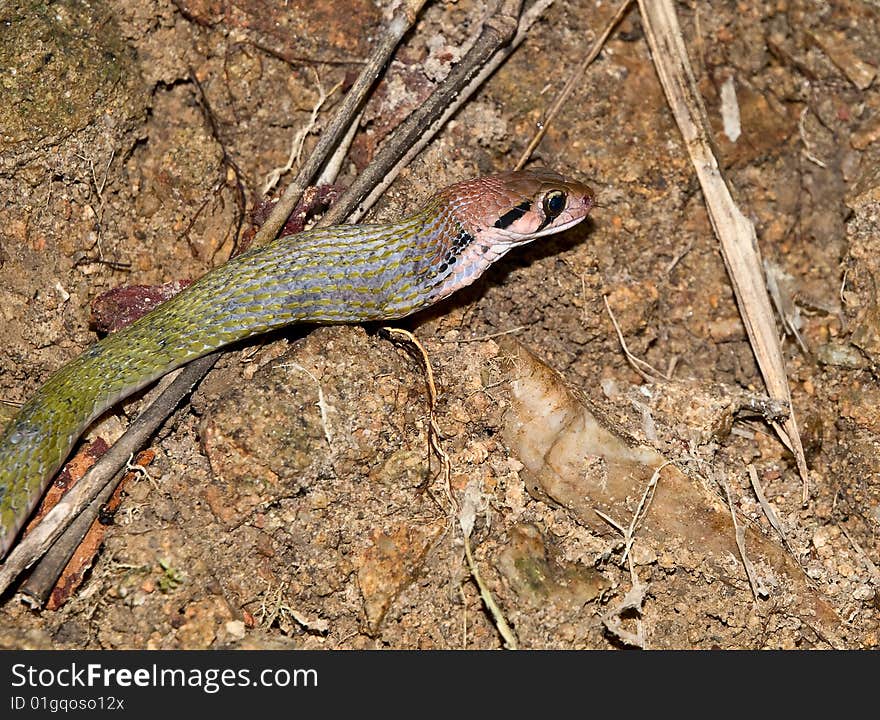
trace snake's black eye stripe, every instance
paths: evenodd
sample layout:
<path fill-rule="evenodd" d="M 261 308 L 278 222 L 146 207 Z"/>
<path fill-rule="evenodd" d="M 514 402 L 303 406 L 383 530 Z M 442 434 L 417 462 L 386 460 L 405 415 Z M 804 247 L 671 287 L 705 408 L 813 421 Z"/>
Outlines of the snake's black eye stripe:
<path fill-rule="evenodd" d="M 495 222 L 494 227 L 503 230 L 524 216 L 526 212 L 528 212 L 531 207 L 530 201 L 524 201 L 503 215 Z"/>
<path fill-rule="evenodd" d="M 554 190 L 547 193 L 544 198 L 543 204 L 543 208 L 546 218 L 550 220 L 554 219 L 564 210 L 566 203 L 566 194 L 558 190 Z"/>

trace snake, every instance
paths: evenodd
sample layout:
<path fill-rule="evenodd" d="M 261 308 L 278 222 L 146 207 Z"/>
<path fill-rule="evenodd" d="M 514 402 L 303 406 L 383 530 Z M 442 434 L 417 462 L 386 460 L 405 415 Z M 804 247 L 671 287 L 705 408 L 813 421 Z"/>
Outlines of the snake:
<path fill-rule="evenodd" d="M 436 193 L 417 212 L 392 223 L 316 227 L 295 235 L 286 235 L 242 253 L 210 271 L 188 287 L 121 330 L 104 337 L 54 373 L 19 410 L 0 436 L 0 558 L 5 556 L 48 485 L 89 425 L 116 403 L 179 366 L 232 343 L 294 323 L 341 324 L 400 319 L 440 301 L 473 282 L 512 248 L 567 229 L 584 220 L 596 201 L 589 186 L 542 168 L 477 177 L 450 185 Z"/>

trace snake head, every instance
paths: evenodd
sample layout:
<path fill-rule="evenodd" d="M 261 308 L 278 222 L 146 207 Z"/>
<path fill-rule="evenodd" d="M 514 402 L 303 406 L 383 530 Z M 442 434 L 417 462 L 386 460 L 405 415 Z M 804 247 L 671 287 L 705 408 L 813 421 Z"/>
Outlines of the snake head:
<path fill-rule="evenodd" d="M 482 177 L 454 184 L 441 191 L 422 213 L 412 218 L 418 229 L 412 234 L 417 239 L 409 256 L 412 265 L 410 272 L 417 282 L 406 281 L 403 288 L 394 287 L 382 306 L 384 317 L 402 316 L 443 299 L 459 289 L 472 283 L 512 248 L 544 236 L 560 232 L 582 221 L 595 204 L 594 192 L 585 185 L 545 169 L 532 169 Z"/>
<path fill-rule="evenodd" d="M 511 246 L 529 242 L 537 238 L 562 231 L 582 221 L 594 206 L 596 196 L 588 186 L 546 169 L 539 168 L 523 171 L 515 171 L 476 179 L 455 184 L 443 191 L 442 195 L 458 221 L 481 245 L 504 251 Z"/>

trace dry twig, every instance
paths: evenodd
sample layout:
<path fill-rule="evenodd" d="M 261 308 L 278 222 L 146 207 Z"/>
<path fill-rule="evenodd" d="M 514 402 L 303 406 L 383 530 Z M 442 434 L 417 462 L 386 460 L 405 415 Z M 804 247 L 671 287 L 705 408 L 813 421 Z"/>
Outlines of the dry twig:
<path fill-rule="evenodd" d="M 425 378 L 428 391 L 429 430 L 428 438 L 430 447 L 440 460 L 441 464 L 441 475 L 443 479 L 446 494 L 451 506 L 457 509 L 458 505 L 451 488 L 451 462 L 442 443 L 442 435 L 436 421 L 435 412 L 437 400 L 437 394 L 433 370 L 427 351 L 417 338 L 410 332 L 403 329 L 391 327 L 386 327 L 382 329 L 392 337 L 402 338 L 419 352 L 425 372 Z"/>
<path fill-rule="evenodd" d="M 407 157 L 410 150 L 434 130 L 434 124 L 452 104 L 499 48 L 512 40 L 515 33 L 522 0 L 503 0 L 497 12 L 485 20 L 482 30 L 472 47 L 429 98 L 400 125 L 385 143 L 382 153 L 357 177 L 348 190 L 354 205 L 348 208 L 337 204 L 329 209 L 324 219 L 330 224 L 342 222 L 348 216 L 348 222 L 358 222 L 365 211 L 365 203 L 360 202 L 376 188 L 384 189 L 398 162 Z M 354 204 L 361 206 L 355 211 Z"/>
<path fill-rule="evenodd" d="M 353 117 L 358 115 L 359 110 L 368 92 L 405 33 L 411 28 L 425 0 L 406 0 L 398 9 L 396 14 L 382 32 L 381 41 L 374 51 L 354 84 L 347 94 L 336 114 L 322 134 L 310 158 L 303 166 L 295 179 L 288 187 L 271 214 L 254 239 L 255 246 L 275 237 L 295 207 L 304 190 L 315 176 L 330 154 L 347 132 Z M 344 217 L 349 210 L 340 214 Z"/>
<path fill-rule="evenodd" d="M 514 650 L 518 649 L 517 640 L 502 611 L 488 587 L 483 580 L 473 556 L 470 544 L 470 536 L 473 530 L 477 510 L 479 490 L 477 481 L 472 481 L 465 490 L 464 504 L 459 515 L 459 522 L 463 535 L 465 555 L 471 574 L 478 588 L 484 604 L 489 611 L 507 649 Z"/>
<path fill-rule="evenodd" d="M 596 514 L 621 533 L 624 539 L 624 552 L 620 564 L 627 563 L 631 578 L 631 587 L 622 600 L 613 606 L 602 618 L 603 624 L 608 631 L 626 644 L 644 649 L 646 646 L 643 627 L 641 619 L 642 607 L 649 586 L 642 585 L 635 570 L 631 552 L 638 526 L 647 513 L 663 468 L 673 462 L 666 461 L 656 467 L 643 493 L 628 527 L 625 528 L 605 513 L 594 508 Z M 621 620 L 622 615 L 630 611 L 635 612 L 637 619 L 637 633 L 632 633 L 623 628 Z"/>
<path fill-rule="evenodd" d="M 752 348 L 771 398 L 791 404 L 791 396 L 771 305 L 765 284 L 754 226 L 737 206 L 722 175 L 710 141 L 709 124 L 688 58 L 672 0 L 639 0 L 639 5 L 654 64 L 697 174 L 714 230 L 720 241 L 722 252 Z M 809 475 L 795 417 L 793 411 L 786 420 L 772 425 L 783 442 L 794 455 L 803 484 L 802 499 L 805 504 L 809 497 Z"/>
<path fill-rule="evenodd" d="M 358 222 L 397 177 L 402 169 L 424 148 L 442 127 L 523 41 L 531 27 L 555 0 L 536 0 L 520 17 L 513 39 L 506 45 L 499 44 L 497 50 L 465 87 L 455 94 L 445 107 L 441 106 L 442 113 L 424 130 L 394 165 L 390 167 L 381 179 L 359 205 L 357 209 L 349 218 L 349 222 Z M 510 7 L 501 13 L 513 13 L 513 6 L 518 6 L 518 3 L 509 3 Z M 452 81 L 451 75 L 443 85 Z M 462 62 L 468 60 L 470 52 Z"/>
<path fill-rule="evenodd" d="M 523 168 L 546 133 L 550 122 L 555 118 L 586 69 L 598 55 L 611 33 L 618 24 L 631 4 L 633 0 L 623 0 L 617 11 L 581 62 L 577 66 L 538 124 L 538 130 L 522 154 L 514 169 L 519 170 Z"/>
<path fill-rule="evenodd" d="M 671 377 L 663 374 L 651 365 L 632 354 L 628 348 L 621 329 L 611 308 L 606 295 L 603 299 L 605 306 L 618 337 L 619 342 L 627 360 L 631 366 L 646 382 L 655 383 L 661 380 L 671 380 Z"/>
<path fill-rule="evenodd" d="M 748 471 L 752 488 L 759 503 L 769 523 L 779 535 L 786 549 L 791 553 L 791 549 L 787 537 L 773 508 L 766 499 L 754 465 L 750 464 L 748 467 Z"/>
<path fill-rule="evenodd" d="M 757 574 L 751 561 L 746 552 L 745 543 L 745 526 L 738 521 L 737 515 L 726 480 L 722 478 L 719 481 L 725 492 L 735 531 L 735 538 L 740 557 L 747 575 L 749 585 L 756 603 L 758 602 L 759 598 L 764 599 L 769 598 L 769 592 L 763 584 Z"/>

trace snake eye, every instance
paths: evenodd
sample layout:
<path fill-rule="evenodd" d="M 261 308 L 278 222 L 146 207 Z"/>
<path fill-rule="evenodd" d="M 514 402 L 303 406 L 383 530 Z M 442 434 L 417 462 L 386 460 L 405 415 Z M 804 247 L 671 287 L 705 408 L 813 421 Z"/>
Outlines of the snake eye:
<path fill-rule="evenodd" d="M 549 221 L 555 218 L 564 210 L 566 203 L 566 194 L 560 191 L 555 190 L 547 193 L 544 198 L 543 203 L 543 209 L 546 217 Z"/>

